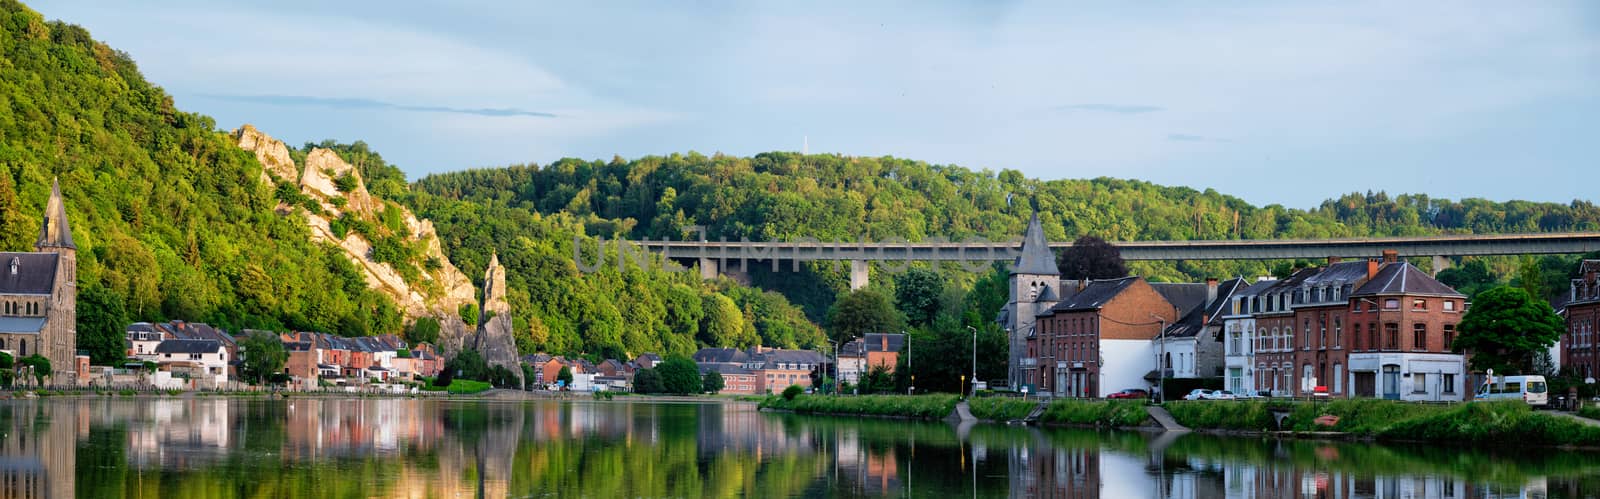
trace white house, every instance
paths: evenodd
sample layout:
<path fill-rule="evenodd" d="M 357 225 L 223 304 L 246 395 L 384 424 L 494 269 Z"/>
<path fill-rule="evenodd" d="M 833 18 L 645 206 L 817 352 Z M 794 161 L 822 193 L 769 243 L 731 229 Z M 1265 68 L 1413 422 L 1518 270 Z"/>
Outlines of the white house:
<path fill-rule="evenodd" d="M 174 339 L 161 342 L 155 349 L 156 361 L 163 370 L 178 374 L 188 374 L 196 388 L 216 388 L 226 383 L 228 379 L 227 371 L 229 360 L 227 350 L 220 341 L 205 339 Z"/>
<path fill-rule="evenodd" d="M 149 323 L 140 322 L 129 325 L 126 329 L 125 336 L 129 356 L 146 361 L 157 361 L 156 347 L 162 343 L 166 335 Z"/>
<path fill-rule="evenodd" d="M 1261 294 L 1278 282 L 1268 278 L 1261 278 L 1257 282 L 1235 294 L 1231 302 L 1231 308 L 1223 315 L 1224 377 L 1224 387 L 1235 394 L 1255 392 L 1254 379 L 1254 350 L 1257 326 L 1253 313 L 1261 312 L 1264 299 Z"/>

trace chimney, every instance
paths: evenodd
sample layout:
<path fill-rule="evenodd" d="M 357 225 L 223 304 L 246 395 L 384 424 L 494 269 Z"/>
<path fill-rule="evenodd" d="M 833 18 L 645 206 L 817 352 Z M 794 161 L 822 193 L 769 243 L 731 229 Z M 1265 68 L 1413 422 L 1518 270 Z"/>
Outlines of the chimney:
<path fill-rule="evenodd" d="M 1388 249 L 1390 250 L 1383 250 L 1382 253 L 1383 259 L 1383 263 L 1396 263 L 1398 260 L 1398 254 L 1397 250 Z"/>
<path fill-rule="evenodd" d="M 1205 304 L 1203 307 L 1207 307 L 1212 303 L 1216 301 L 1218 292 L 1219 280 L 1216 278 L 1206 278 L 1206 286 L 1207 292 Z"/>
<path fill-rule="evenodd" d="M 1076 290 L 1080 292 L 1086 288 L 1088 281 L 1087 278 L 1076 280 Z"/>
<path fill-rule="evenodd" d="M 1375 259 L 1368 259 L 1367 264 L 1367 279 L 1369 280 L 1375 277 L 1380 267 L 1379 261 Z"/>
<path fill-rule="evenodd" d="M 884 335 L 880 336 L 881 344 L 881 350 L 885 352 L 889 351 L 888 350 L 887 341 L 888 336 Z"/>
<path fill-rule="evenodd" d="M 1330 265 L 1339 263 L 1342 261 L 1342 257 L 1336 256 L 1331 256 L 1327 258 Z"/>

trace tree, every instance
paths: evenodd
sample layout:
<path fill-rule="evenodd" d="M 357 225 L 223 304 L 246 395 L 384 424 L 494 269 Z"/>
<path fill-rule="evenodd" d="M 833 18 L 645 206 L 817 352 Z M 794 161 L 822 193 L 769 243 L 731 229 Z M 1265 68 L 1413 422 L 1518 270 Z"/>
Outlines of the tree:
<path fill-rule="evenodd" d="M 30 217 L 24 212 L 16 194 L 10 170 L 4 166 L 0 166 L 0 251 L 32 251 L 29 235 L 37 231 L 35 226 L 38 222 Z"/>
<path fill-rule="evenodd" d="M 702 388 L 702 380 L 696 364 L 688 358 L 674 355 L 655 368 L 660 375 L 663 386 L 665 392 L 680 395 L 696 393 Z"/>
<path fill-rule="evenodd" d="M 1521 258 L 1514 285 L 1526 291 L 1530 297 L 1540 300 L 1545 300 L 1549 298 L 1546 287 L 1546 279 L 1538 262 L 1532 255 L 1526 255 Z"/>
<path fill-rule="evenodd" d="M 455 378 L 484 381 L 487 377 L 489 370 L 486 362 L 480 353 L 475 350 L 464 349 L 446 363 L 443 369 L 452 373 Z"/>
<path fill-rule="evenodd" d="M 704 313 L 699 338 L 705 345 L 715 347 L 750 347 L 749 339 L 744 338 L 745 322 L 743 314 L 732 300 L 723 294 L 714 293 L 704 297 L 703 306 Z"/>
<path fill-rule="evenodd" d="M 861 379 L 858 385 L 860 393 L 867 394 L 886 392 L 891 392 L 896 390 L 894 379 L 888 368 L 881 364 L 879 365 L 873 365 Z"/>
<path fill-rule="evenodd" d="M 723 377 L 718 371 L 707 371 L 703 377 L 702 382 L 702 392 L 714 394 L 722 391 L 725 386 L 725 382 Z"/>
<path fill-rule="evenodd" d="M 1494 286 L 1496 279 L 1483 258 L 1471 258 L 1463 261 L 1461 265 L 1439 271 L 1437 278 L 1440 282 L 1449 286 L 1466 295 L 1470 300 L 1480 292 Z"/>
<path fill-rule="evenodd" d="M 1480 371 L 1492 368 L 1502 374 L 1532 373 L 1535 355 L 1546 350 L 1558 339 L 1565 326 L 1548 304 L 1531 296 L 1523 288 L 1500 286 L 1480 293 L 1457 327 L 1459 334 L 1451 347 L 1457 352 L 1471 353 L 1471 369 Z"/>
<path fill-rule="evenodd" d="M 35 379 L 37 385 L 44 386 L 44 380 L 53 375 L 53 371 L 51 363 L 49 359 L 38 354 L 33 354 L 23 358 L 19 362 L 20 366 L 26 368 L 32 375 Z"/>
<path fill-rule="evenodd" d="M 13 357 L 9 354 L 4 352 L 0 352 L 0 387 L 9 388 L 13 386 L 15 373 L 13 369 L 14 365 Z"/>
<path fill-rule="evenodd" d="M 918 326 L 931 323 L 941 307 L 940 298 L 944 290 L 944 279 L 937 271 L 919 267 L 913 267 L 895 278 L 895 299 L 897 308 L 906 318 L 909 325 Z"/>
<path fill-rule="evenodd" d="M 654 368 L 645 368 L 637 371 L 634 376 L 633 383 L 633 389 L 635 393 L 645 394 L 664 393 L 666 390 L 660 373 Z"/>
<path fill-rule="evenodd" d="M 573 380 L 573 374 L 571 370 L 568 366 L 562 366 L 558 372 L 557 377 L 557 381 L 562 383 L 565 386 L 571 387 Z"/>
<path fill-rule="evenodd" d="M 78 349 L 88 351 L 92 363 L 99 365 L 109 365 L 123 359 L 125 355 L 124 339 L 126 326 L 128 322 L 122 297 L 95 282 L 83 287 L 78 299 Z"/>
<path fill-rule="evenodd" d="M 283 343 L 275 334 L 264 331 L 253 331 L 238 343 L 241 356 L 239 370 L 241 377 L 246 381 L 253 384 L 262 384 L 272 375 L 282 371 L 287 360 L 288 353 Z"/>
<path fill-rule="evenodd" d="M 458 313 L 462 321 L 469 327 L 474 327 L 478 324 L 479 318 L 479 310 L 476 303 L 466 303 L 459 306 Z"/>
<path fill-rule="evenodd" d="M 441 329 L 439 321 L 435 318 L 431 316 L 424 316 L 416 319 L 411 326 L 406 332 L 406 337 L 412 344 L 427 343 L 432 344 L 437 342 L 439 333 Z"/>
<path fill-rule="evenodd" d="M 864 289 L 851 292 L 838 300 L 829 310 L 828 321 L 834 339 L 842 343 L 869 333 L 881 333 L 900 330 L 901 326 L 901 319 L 886 297 L 880 293 L 869 289 Z"/>
<path fill-rule="evenodd" d="M 1125 263 L 1120 255 L 1120 251 L 1117 247 L 1098 237 L 1087 235 L 1077 238 L 1071 247 L 1062 252 L 1058 258 L 1058 266 L 1064 279 L 1110 279 L 1126 277 L 1129 272 Z"/>

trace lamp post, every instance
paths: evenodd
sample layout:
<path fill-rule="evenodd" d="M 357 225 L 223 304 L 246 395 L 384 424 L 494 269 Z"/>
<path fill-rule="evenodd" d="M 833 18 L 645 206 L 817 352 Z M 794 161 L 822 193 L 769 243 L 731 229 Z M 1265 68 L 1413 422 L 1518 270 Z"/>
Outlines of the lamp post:
<path fill-rule="evenodd" d="M 839 364 L 839 358 L 838 344 L 837 340 L 828 339 L 830 340 L 825 340 L 832 346 L 834 357 L 834 381 L 835 395 L 842 393 L 840 386 L 842 374 Z"/>
<path fill-rule="evenodd" d="M 1147 314 L 1158 321 L 1159 328 L 1155 339 L 1158 348 L 1156 354 L 1155 365 L 1158 376 L 1158 383 L 1155 391 L 1159 396 L 1158 402 L 1162 402 L 1165 400 L 1164 385 L 1165 370 L 1163 365 L 1164 355 L 1164 341 L 1163 337 L 1166 319 L 1153 313 Z"/>
<path fill-rule="evenodd" d="M 975 389 L 977 381 L 976 364 L 976 338 L 977 332 L 975 328 L 969 325 L 965 327 L 972 332 L 972 385 L 974 388 L 971 395 L 975 395 Z"/>

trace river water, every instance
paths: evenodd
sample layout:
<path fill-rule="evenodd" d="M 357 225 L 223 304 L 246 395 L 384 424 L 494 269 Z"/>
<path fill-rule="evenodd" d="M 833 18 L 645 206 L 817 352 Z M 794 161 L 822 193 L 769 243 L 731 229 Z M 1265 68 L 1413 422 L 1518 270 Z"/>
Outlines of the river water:
<path fill-rule="evenodd" d="M 1479 497 L 1600 497 L 1600 454 L 1548 450 L 1512 452 L 1471 449 L 1293 441 L 1199 435 L 1170 435 L 980 424 L 960 427 L 949 424 L 759 413 L 751 403 L 515 402 L 394 399 L 264 399 L 195 397 L 191 398 L 52 398 L 0 402 L 0 497 L 190 498 L 327 497 L 997 497 L 1143 498 L 1290 497 L 1474 498 Z"/>

